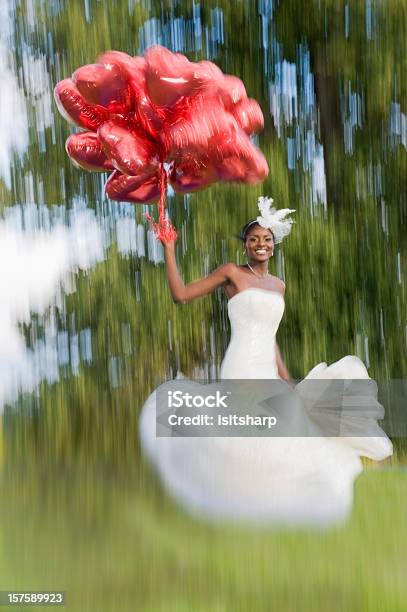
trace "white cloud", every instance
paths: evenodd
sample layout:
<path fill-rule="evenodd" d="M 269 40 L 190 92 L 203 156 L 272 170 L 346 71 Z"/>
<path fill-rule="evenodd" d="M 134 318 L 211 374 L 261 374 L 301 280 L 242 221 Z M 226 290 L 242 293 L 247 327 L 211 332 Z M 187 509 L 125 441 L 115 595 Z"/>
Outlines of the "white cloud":
<path fill-rule="evenodd" d="M 21 207 L 8 208 L 8 217 L 0 222 L 0 406 L 17 398 L 18 392 L 22 390 L 33 391 L 44 377 L 50 381 L 58 380 L 58 331 L 55 318 L 55 310 L 49 308 L 62 300 L 62 288 L 67 292 L 73 289 L 72 274 L 79 269 L 87 270 L 104 257 L 104 238 L 93 212 L 87 209 L 71 212 L 71 223 L 67 227 L 58 222 L 48 230 L 35 228 L 23 229 Z M 44 316 L 45 331 L 44 338 L 36 342 L 33 350 L 28 348 L 18 325 L 22 322 L 29 322 L 34 312 Z"/>

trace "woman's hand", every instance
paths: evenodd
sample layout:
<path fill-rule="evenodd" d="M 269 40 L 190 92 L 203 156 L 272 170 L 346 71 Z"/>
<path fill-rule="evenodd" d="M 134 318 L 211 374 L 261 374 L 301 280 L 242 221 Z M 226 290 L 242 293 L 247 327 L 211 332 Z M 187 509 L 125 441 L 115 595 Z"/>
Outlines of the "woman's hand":
<path fill-rule="evenodd" d="M 286 383 L 290 385 L 293 389 L 296 387 L 296 383 L 295 380 L 294 380 L 290 377 L 286 379 L 284 379 Z"/>
<path fill-rule="evenodd" d="M 177 238 L 177 232 L 175 228 L 172 224 L 170 218 L 163 218 L 160 216 L 158 223 L 147 213 L 145 213 L 145 217 L 150 224 L 154 232 L 157 239 L 160 240 L 163 245 L 171 242 L 175 242 Z"/>
<path fill-rule="evenodd" d="M 178 236 L 177 235 L 169 237 L 165 235 L 163 237 L 162 235 L 158 237 L 165 250 L 166 249 L 175 249 L 175 244 L 178 238 Z"/>

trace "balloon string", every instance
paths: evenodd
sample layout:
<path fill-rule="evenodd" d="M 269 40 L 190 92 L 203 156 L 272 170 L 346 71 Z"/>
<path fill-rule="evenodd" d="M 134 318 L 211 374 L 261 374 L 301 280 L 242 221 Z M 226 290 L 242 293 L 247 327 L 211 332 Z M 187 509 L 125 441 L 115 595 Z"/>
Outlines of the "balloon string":
<path fill-rule="evenodd" d="M 159 221 L 160 225 L 164 223 L 165 217 L 165 205 L 167 189 L 168 181 L 167 173 L 165 169 L 163 164 L 160 164 L 160 195 L 158 207 L 159 213 Z"/>
<path fill-rule="evenodd" d="M 169 219 L 165 216 L 165 206 L 168 181 L 168 176 L 163 164 L 160 164 L 160 196 L 158 206 L 159 218 L 158 223 L 147 213 L 145 213 L 145 218 L 150 222 L 157 239 L 165 242 L 174 241 L 177 237 L 177 232 Z"/>

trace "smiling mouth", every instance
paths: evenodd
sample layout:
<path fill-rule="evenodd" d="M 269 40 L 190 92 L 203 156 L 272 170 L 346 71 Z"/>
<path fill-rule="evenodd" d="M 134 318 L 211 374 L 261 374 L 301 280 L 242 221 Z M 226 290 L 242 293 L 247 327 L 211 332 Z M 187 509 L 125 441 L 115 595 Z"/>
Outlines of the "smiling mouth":
<path fill-rule="evenodd" d="M 267 250 L 265 249 L 259 249 L 255 250 L 255 253 L 258 254 L 266 254 L 267 252 Z"/>

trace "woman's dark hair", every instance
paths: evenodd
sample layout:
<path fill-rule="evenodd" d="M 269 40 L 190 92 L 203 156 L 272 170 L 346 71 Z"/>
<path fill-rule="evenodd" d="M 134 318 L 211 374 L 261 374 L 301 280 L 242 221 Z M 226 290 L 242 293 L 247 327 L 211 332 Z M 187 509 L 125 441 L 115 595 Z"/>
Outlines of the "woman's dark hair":
<path fill-rule="evenodd" d="M 244 242 L 245 242 L 249 229 L 250 229 L 256 225 L 260 226 L 256 219 L 254 219 L 245 224 L 241 230 L 240 234 L 237 237 Z M 275 240 L 274 235 L 271 229 L 269 229 L 273 237 L 273 241 L 275 242 Z"/>

